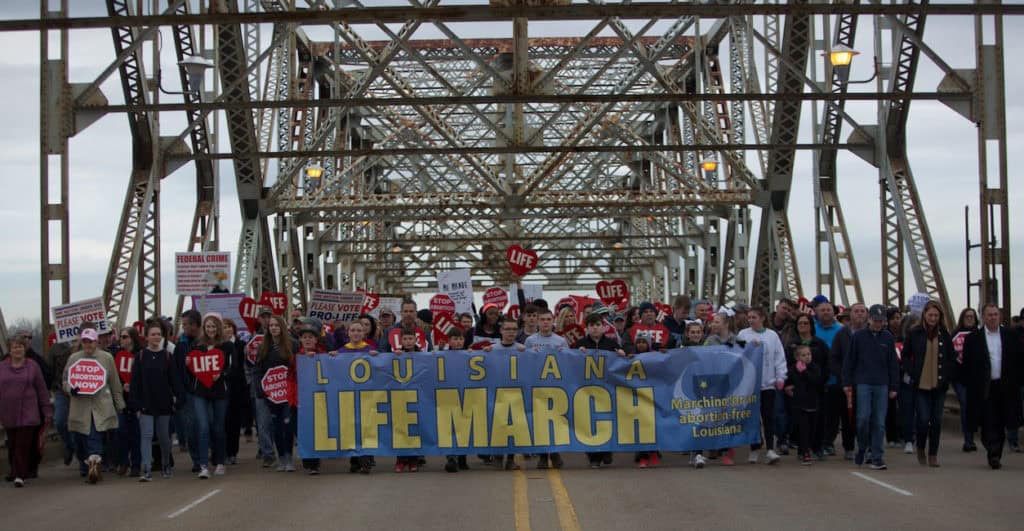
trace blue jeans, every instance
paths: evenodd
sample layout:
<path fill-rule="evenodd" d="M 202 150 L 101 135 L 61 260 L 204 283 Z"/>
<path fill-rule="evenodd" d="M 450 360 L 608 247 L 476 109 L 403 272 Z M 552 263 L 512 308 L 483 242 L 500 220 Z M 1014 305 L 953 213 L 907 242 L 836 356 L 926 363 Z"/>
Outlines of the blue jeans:
<path fill-rule="evenodd" d="M 960 421 L 964 444 L 970 446 L 974 446 L 974 432 L 969 430 L 967 416 L 967 392 L 966 385 L 958 382 L 954 382 L 953 387 L 959 403 L 960 409 Z"/>
<path fill-rule="evenodd" d="M 183 449 L 187 449 L 194 464 L 198 463 L 199 457 L 198 456 L 193 406 L 191 402 L 193 397 L 190 393 L 184 393 L 182 403 L 178 405 L 174 415 L 174 429 L 178 436 L 179 446 Z"/>
<path fill-rule="evenodd" d="M 64 448 L 69 452 L 75 452 L 76 447 L 75 438 L 68 432 L 69 397 L 61 391 L 54 391 L 54 406 L 53 423 L 63 443 Z"/>
<path fill-rule="evenodd" d="M 141 461 L 140 446 L 140 436 L 138 420 L 134 413 L 119 413 L 118 416 L 119 427 L 114 434 L 113 440 L 115 465 L 119 465 L 130 466 L 132 470 L 139 470 Z"/>
<path fill-rule="evenodd" d="M 916 395 L 921 392 L 912 385 L 901 382 L 898 393 L 901 432 L 903 443 L 915 441 L 915 427 L 921 423 L 916 418 L 917 414 L 916 401 Z"/>
<path fill-rule="evenodd" d="M 87 472 L 87 468 L 86 463 L 91 455 L 102 456 L 104 452 L 103 440 L 104 434 L 96 430 L 95 422 L 91 419 L 90 424 L 90 432 L 87 434 L 77 432 L 73 432 L 75 439 L 77 456 L 79 460 L 80 473 L 84 476 Z"/>
<path fill-rule="evenodd" d="M 947 389 L 945 386 L 930 390 L 919 390 L 915 391 L 917 416 L 916 445 L 918 449 L 924 449 L 927 442 L 928 456 L 936 456 L 938 451 L 945 397 Z"/>
<path fill-rule="evenodd" d="M 270 410 L 268 404 L 260 394 L 259 384 L 257 383 L 250 386 L 251 391 L 253 416 L 257 431 L 259 454 L 264 459 L 273 459 L 274 455 L 274 434 Z"/>
<path fill-rule="evenodd" d="M 881 463 L 884 449 L 883 440 L 885 429 L 885 421 L 888 403 L 888 387 L 884 385 L 857 384 L 855 388 L 856 394 L 856 413 L 857 423 L 858 453 L 862 453 L 870 447 L 873 460 Z"/>
<path fill-rule="evenodd" d="M 226 448 L 225 425 L 228 402 L 227 398 L 214 400 L 204 398 L 194 394 L 190 398 L 193 409 L 196 438 L 196 449 L 198 456 L 198 464 L 204 467 L 208 465 L 211 445 L 213 449 L 213 464 L 218 466 L 226 463 Z"/>
<path fill-rule="evenodd" d="M 140 430 L 142 472 L 150 472 L 152 464 L 152 441 L 155 428 L 161 451 L 161 463 L 166 470 L 170 467 L 171 442 L 169 433 L 170 415 L 161 416 L 141 415 L 138 419 Z"/>
<path fill-rule="evenodd" d="M 289 462 L 291 459 L 293 436 L 293 431 L 291 413 L 291 407 L 287 404 L 268 404 L 270 409 L 273 427 L 274 441 L 280 462 Z"/>

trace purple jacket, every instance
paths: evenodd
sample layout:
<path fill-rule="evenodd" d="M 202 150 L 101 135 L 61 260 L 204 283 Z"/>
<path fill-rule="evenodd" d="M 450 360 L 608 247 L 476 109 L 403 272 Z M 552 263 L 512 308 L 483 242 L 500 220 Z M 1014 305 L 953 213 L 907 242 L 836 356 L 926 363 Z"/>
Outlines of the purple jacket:
<path fill-rule="evenodd" d="M 37 426 L 42 424 L 42 419 L 40 414 L 47 419 L 52 418 L 53 411 L 48 391 L 39 366 L 31 360 L 26 360 L 23 366 L 18 368 L 12 368 L 9 358 L 0 363 L 0 424 L 6 427 L 14 427 Z"/>

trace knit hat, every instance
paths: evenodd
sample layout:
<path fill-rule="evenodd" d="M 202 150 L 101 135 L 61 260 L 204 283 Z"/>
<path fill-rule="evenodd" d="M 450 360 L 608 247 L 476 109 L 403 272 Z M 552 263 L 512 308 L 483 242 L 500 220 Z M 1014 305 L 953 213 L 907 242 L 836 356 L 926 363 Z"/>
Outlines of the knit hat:
<path fill-rule="evenodd" d="M 592 306 L 592 313 L 600 315 L 609 315 L 611 312 L 610 308 L 606 306 L 600 302 L 595 302 Z"/>
<path fill-rule="evenodd" d="M 427 324 L 432 324 L 433 316 L 432 312 L 428 309 L 420 309 L 417 313 L 417 318 Z"/>
<path fill-rule="evenodd" d="M 827 296 L 819 294 L 812 298 L 809 305 L 812 308 L 816 307 L 819 304 L 825 302 L 825 303 L 830 302 Z"/>
<path fill-rule="evenodd" d="M 886 308 L 882 305 L 876 304 L 869 307 L 869 317 L 871 320 L 882 321 L 887 321 L 887 315 Z"/>
<path fill-rule="evenodd" d="M 639 311 L 642 315 L 642 313 L 649 310 L 657 313 L 658 309 L 654 305 L 654 304 L 648 301 L 645 301 L 640 304 Z"/>

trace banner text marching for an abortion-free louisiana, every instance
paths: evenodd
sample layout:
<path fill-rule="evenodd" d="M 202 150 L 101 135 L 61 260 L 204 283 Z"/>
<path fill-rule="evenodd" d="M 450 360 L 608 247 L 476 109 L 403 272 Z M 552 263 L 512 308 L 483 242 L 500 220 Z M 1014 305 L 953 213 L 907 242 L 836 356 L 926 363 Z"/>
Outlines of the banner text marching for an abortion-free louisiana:
<path fill-rule="evenodd" d="M 759 346 L 740 347 L 688 347 L 627 358 L 603 351 L 524 352 L 498 349 L 488 353 L 456 351 L 406 354 L 299 356 L 297 364 L 299 388 L 299 454 L 304 458 L 329 458 L 362 454 L 387 455 L 474 454 L 660 450 L 681 451 L 735 447 L 757 442 L 760 433 L 759 396 L 762 352 Z"/>

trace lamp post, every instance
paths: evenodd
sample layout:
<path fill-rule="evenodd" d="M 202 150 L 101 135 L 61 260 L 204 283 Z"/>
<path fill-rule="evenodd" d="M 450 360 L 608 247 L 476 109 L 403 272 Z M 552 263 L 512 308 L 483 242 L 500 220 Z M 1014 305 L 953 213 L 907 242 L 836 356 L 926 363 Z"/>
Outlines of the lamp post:
<path fill-rule="evenodd" d="M 701 165 L 701 169 L 703 170 L 705 179 L 710 182 L 714 182 L 718 166 L 718 162 L 714 160 L 708 160 L 702 161 Z"/>
<path fill-rule="evenodd" d="M 871 77 L 865 80 L 857 81 L 849 81 L 850 67 L 855 56 L 859 55 L 859 52 L 843 44 L 836 44 L 828 54 L 829 61 L 839 78 L 840 84 L 862 84 L 872 82 L 878 74 L 878 68 L 877 57 L 873 62 L 873 73 Z"/>
<path fill-rule="evenodd" d="M 320 187 L 320 180 L 323 173 L 323 168 L 317 165 L 306 167 L 305 173 L 307 178 L 305 184 L 306 193 L 310 193 L 316 190 Z"/>
<path fill-rule="evenodd" d="M 215 65 L 212 61 L 199 56 L 187 56 L 177 63 L 178 65 L 185 68 L 187 79 L 187 90 L 180 92 L 171 92 L 163 89 L 161 79 L 162 69 L 157 69 L 157 83 L 159 90 L 165 94 L 172 95 L 180 95 L 191 94 L 195 95 L 201 99 L 202 89 L 206 70 L 211 68 Z"/>

